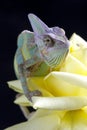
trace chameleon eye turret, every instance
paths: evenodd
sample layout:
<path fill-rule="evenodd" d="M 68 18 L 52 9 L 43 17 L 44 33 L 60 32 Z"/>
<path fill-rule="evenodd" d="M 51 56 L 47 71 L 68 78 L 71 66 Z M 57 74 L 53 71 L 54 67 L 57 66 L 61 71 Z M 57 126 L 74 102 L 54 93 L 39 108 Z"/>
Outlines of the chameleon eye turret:
<path fill-rule="evenodd" d="M 53 39 L 49 36 L 44 36 L 43 41 L 45 45 L 45 46 L 49 47 L 53 47 L 55 43 Z"/>
<path fill-rule="evenodd" d="M 18 47 L 15 56 L 14 63 L 15 71 L 17 76 L 21 82 L 22 87 L 25 95 L 28 99 L 28 100 L 32 101 L 32 96 L 40 96 L 42 95 L 40 91 L 39 90 L 31 91 L 30 90 L 30 84 L 27 84 L 27 80 L 26 79 L 32 76 L 44 76 L 50 73 L 51 68 L 55 68 L 57 66 L 61 66 L 65 59 L 69 50 L 69 42 L 65 35 L 65 34 L 64 30 L 58 27 L 49 28 L 48 26 L 35 15 L 33 14 L 29 14 L 28 17 L 30 21 L 32 28 L 34 32 L 31 32 L 27 30 L 24 30 L 18 37 L 17 43 Z"/>

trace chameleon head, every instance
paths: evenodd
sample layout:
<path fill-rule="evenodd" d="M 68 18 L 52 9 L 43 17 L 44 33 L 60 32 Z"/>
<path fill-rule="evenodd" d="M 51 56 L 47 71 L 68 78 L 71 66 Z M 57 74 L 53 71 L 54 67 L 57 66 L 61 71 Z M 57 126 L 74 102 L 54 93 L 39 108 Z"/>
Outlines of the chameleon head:
<path fill-rule="evenodd" d="M 58 27 L 54 27 L 50 28 L 35 15 L 33 14 L 29 14 L 28 16 L 33 29 L 35 36 L 34 34 L 35 38 L 35 42 L 37 45 L 40 53 L 43 59 L 47 64 L 53 68 L 61 64 L 64 60 L 69 50 L 69 42 L 65 35 L 65 31 L 62 29 Z"/>

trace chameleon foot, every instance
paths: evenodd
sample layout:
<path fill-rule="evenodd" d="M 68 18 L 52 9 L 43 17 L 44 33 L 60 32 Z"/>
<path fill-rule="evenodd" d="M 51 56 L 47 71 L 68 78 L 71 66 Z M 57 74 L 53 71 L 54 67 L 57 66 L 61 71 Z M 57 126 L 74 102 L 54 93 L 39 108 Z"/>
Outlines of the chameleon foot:
<path fill-rule="evenodd" d="M 42 96 L 42 94 L 39 90 L 35 90 L 35 91 L 30 92 L 27 94 L 27 98 L 31 101 L 32 101 L 32 97 L 35 96 Z"/>

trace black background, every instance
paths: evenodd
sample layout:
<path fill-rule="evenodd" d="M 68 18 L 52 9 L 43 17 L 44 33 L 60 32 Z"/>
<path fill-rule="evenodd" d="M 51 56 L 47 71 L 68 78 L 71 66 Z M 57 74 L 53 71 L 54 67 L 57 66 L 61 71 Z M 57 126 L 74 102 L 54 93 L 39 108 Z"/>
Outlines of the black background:
<path fill-rule="evenodd" d="M 27 16 L 29 12 L 30 13 L 34 13 L 35 14 L 43 20 L 49 27 L 56 26 L 62 27 L 66 32 L 67 37 L 69 38 L 73 32 L 75 32 L 81 36 L 86 40 L 87 40 L 87 1 L 85 0 L 43 0 L 37 1 L 39 0 L 33 1 L 35 0 L 25 1 L 27 0 L 21 1 L 7 1 L 3 0 L 0 4 L 0 130 L 2 130 L 7 127 L 14 124 L 24 121 L 25 121 L 25 119 L 22 114 L 18 106 L 14 104 L 13 103 L 16 93 L 10 89 L 8 87 L 6 82 L 11 80 L 15 80 L 16 78 L 14 73 L 13 64 L 13 60 L 17 45 L 16 43 L 18 34 L 22 31 L 26 29 L 31 30 L 31 27 Z"/>

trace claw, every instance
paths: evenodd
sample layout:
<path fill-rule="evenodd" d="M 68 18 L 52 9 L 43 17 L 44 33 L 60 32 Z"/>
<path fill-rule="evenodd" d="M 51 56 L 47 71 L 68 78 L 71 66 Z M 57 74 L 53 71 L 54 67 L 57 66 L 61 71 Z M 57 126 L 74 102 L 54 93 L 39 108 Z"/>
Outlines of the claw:
<path fill-rule="evenodd" d="M 42 96 L 42 93 L 38 90 L 34 90 L 36 91 L 29 92 L 27 95 L 28 101 L 29 99 L 32 103 L 32 97 L 35 96 Z"/>

